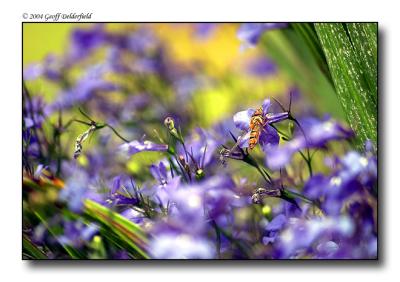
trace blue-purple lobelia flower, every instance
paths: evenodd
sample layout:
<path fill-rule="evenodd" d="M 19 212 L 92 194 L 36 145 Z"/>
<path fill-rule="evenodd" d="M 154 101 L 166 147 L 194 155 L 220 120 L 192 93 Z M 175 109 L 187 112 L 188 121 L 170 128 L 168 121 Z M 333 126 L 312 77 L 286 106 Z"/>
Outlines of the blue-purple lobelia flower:
<path fill-rule="evenodd" d="M 257 57 L 249 62 L 249 63 L 246 70 L 250 75 L 253 75 L 262 78 L 266 77 L 266 76 L 275 74 L 277 71 L 277 67 L 275 63 L 270 59 L 265 57 Z"/>
<path fill-rule="evenodd" d="M 44 101 L 43 97 L 39 96 L 35 96 L 33 97 L 27 101 L 25 101 L 25 106 L 23 114 L 24 114 L 24 124 L 27 130 L 28 129 L 34 127 L 39 128 L 41 127 L 46 118 L 49 114 L 49 109 L 45 102 Z"/>
<path fill-rule="evenodd" d="M 274 245 L 276 250 L 275 258 L 283 258 L 281 259 L 294 258 L 311 257 L 319 255 L 319 258 L 334 258 L 336 253 L 341 247 L 341 243 L 350 240 L 354 234 L 355 228 L 353 220 L 347 216 L 341 216 L 339 217 L 331 217 L 323 218 L 313 217 L 308 219 L 292 218 L 289 219 L 285 229 L 281 232 Z"/>
<path fill-rule="evenodd" d="M 106 196 L 99 191 L 99 178 L 98 174 L 89 176 L 88 172 L 86 171 L 75 163 L 72 164 L 68 163 L 63 163 L 63 170 L 66 175 L 66 179 L 65 185 L 59 194 L 59 200 L 66 203 L 71 211 L 78 213 L 82 212 L 84 205 L 84 200 L 89 199 L 103 204 L 105 200 Z"/>
<path fill-rule="evenodd" d="M 288 26 L 288 24 L 286 23 L 245 23 L 240 26 L 237 33 L 237 37 L 245 44 L 245 47 L 248 47 L 255 46 L 258 42 L 261 36 L 265 31 L 270 30 L 284 28 Z"/>
<path fill-rule="evenodd" d="M 266 162 L 268 167 L 272 169 L 278 169 L 288 164 L 294 154 L 300 150 L 307 148 L 325 148 L 327 143 L 334 140 L 348 139 L 353 136 L 353 132 L 339 123 L 328 117 L 322 120 L 314 118 L 309 118 L 300 123 L 303 129 L 293 139 L 281 146 L 277 147 L 269 147 L 266 151 Z"/>
<path fill-rule="evenodd" d="M 102 64 L 98 64 L 91 67 L 87 69 L 83 77 L 78 80 L 73 86 L 68 89 L 62 90 L 58 97 L 51 107 L 52 110 L 55 110 L 69 108 L 76 105 L 77 103 L 81 103 L 85 102 L 89 100 L 93 97 L 96 92 L 109 92 L 114 91 L 118 89 L 117 85 L 104 79 L 103 76 L 107 70 Z"/>
<path fill-rule="evenodd" d="M 158 144 L 147 140 L 143 141 L 134 140 L 134 141 L 120 145 L 120 150 L 125 153 L 129 155 L 133 155 L 140 152 L 149 151 L 155 151 L 164 152 L 168 150 L 168 145 L 164 144 Z"/>
<path fill-rule="evenodd" d="M 137 191 L 133 190 L 137 187 L 132 187 L 135 185 L 134 181 L 125 175 L 119 175 L 113 178 L 112 188 L 110 192 L 110 195 L 107 201 L 109 203 L 113 206 L 130 205 L 135 205 L 139 203 L 138 194 L 137 196 Z"/>
<path fill-rule="evenodd" d="M 210 132 L 205 130 L 201 128 L 196 128 L 192 134 L 185 139 L 185 147 L 184 149 L 182 145 L 178 147 L 178 153 L 183 156 L 185 156 L 185 149 L 191 154 L 192 160 L 197 164 L 198 168 L 203 168 L 216 159 L 214 157 L 215 151 L 220 144 L 214 136 Z M 191 157 L 190 159 L 186 161 L 190 161 Z"/>
<path fill-rule="evenodd" d="M 173 234 L 163 233 L 158 235 L 157 235 L 151 240 L 149 248 L 151 254 L 153 258 L 160 259 L 211 259 L 215 257 L 215 248 L 211 242 L 199 236 L 190 235 L 185 233 L 179 234 L 171 233 Z"/>
<path fill-rule="evenodd" d="M 328 176 L 320 174 L 315 175 L 308 180 L 304 188 L 304 195 L 313 200 L 317 200 L 322 199 L 321 208 L 327 215 L 339 215 L 344 207 L 350 199 L 359 198 L 364 199 L 369 196 L 374 196 L 376 193 L 375 189 L 377 178 L 377 174 L 376 157 L 366 155 L 366 156 L 360 154 L 359 152 L 349 152 L 343 157 L 337 160 L 337 164 L 335 170 Z"/>
<path fill-rule="evenodd" d="M 158 46 L 159 44 L 158 40 L 150 29 L 142 27 L 129 34 L 126 38 L 126 43 L 125 43 L 127 50 L 139 56 L 140 56 L 144 57 L 145 55 L 153 53 Z"/>
<path fill-rule="evenodd" d="M 81 221 L 64 221 L 64 234 L 58 237 L 58 241 L 63 245 L 74 246 L 72 247 L 78 248 L 82 247 L 86 243 L 90 242 L 93 237 L 98 233 L 99 227 L 95 224 L 91 222 L 88 226 Z"/>
<path fill-rule="evenodd" d="M 214 23 L 198 23 L 194 24 L 194 32 L 196 37 L 200 39 L 205 39 L 209 37 L 215 29 L 217 25 Z"/>
<path fill-rule="evenodd" d="M 62 77 L 62 70 L 64 65 L 59 58 L 52 54 L 48 54 L 42 63 L 35 63 L 30 65 L 24 69 L 23 76 L 24 80 L 33 80 L 37 79 L 42 76 L 50 80 L 58 82 Z"/>
<path fill-rule="evenodd" d="M 264 230 L 263 234 L 262 239 L 263 244 L 268 245 L 266 244 L 274 243 L 281 230 L 282 230 L 287 222 L 287 219 L 285 215 L 281 214 L 275 216 L 267 225 Z"/>
<path fill-rule="evenodd" d="M 280 138 L 276 129 L 270 125 L 284 120 L 289 117 L 289 113 L 287 112 L 276 113 L 276 114 L 268 112 L 270 105 L 270 99 L 265 99 L 262 105 L 262 118 L 264 121 L 264 125 L 261 130 L 258 142 L 262 147 L 265 151 L 268 147 L 276 145 L 279 143 Z M 238 112 L 234 115 L 233 120 L 237 128 L 238 128 L 246 132 L 244 135 L 238 138 L 238 143 L 241 148 L 245 148 L 249 147 L 249 143 L 251 130 L 250 125 L 252 117 L 256 110 L 254 109 L 249 109 L 247 110 Z"/>
<path fill-rule="evenodd" d="M 75 29 L 72 33 L 71 38 L 71 45 L 70 52 L 69 56 L 72 61 L 76 61 L 84 58 L 90 54 L 94 50 L 106 43 L 107 38 L 107 34 L 102 24 L 96 24 L 87 29 L 79 28 Z"/>
<path fill-rule="evenodd" d="M 158 165 L 156 164 L 151 165 L 149 170 L 153 177 L 157 182 L 155 185 L 152 185 L 142 188 L 142 193 L 147 196 L 149 196 L 157 203 L 165 208 L 168 208 L 170 200 L 170 194 L 174 192 L 180 184 L 181 178 L 180 176 L 172 176 L 171 171 L 167 169 L 167 166 L 163 160 Z"/>

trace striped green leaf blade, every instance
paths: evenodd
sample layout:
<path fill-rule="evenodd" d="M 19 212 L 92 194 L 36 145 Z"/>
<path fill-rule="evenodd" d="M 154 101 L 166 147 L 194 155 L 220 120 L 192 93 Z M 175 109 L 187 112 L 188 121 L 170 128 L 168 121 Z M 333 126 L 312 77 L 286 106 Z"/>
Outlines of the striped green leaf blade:
<path fill-rule="evenodd" d="M 113 241 L 115 245 L 122 246 L 126 245 L 131 249 L 127 250 L 136 258 L 145 259 L 150 258 L 146 251 L 148 241 L 145 233 L 140 227 L 119 214 L 97 203 L 86 199 L 84 212 L 91 220 L 100 224 L 107 232 L 102 233 L 108 236 L 107 233 L 111 232 L 109 239 Z"/>
<path fill-rule="evenodd" d="M 316 23 L 315 28 L 323 49 L 336 90 L 339 99 L 346 115 L 348 122 L 356 134 L 359 148 L 361 148 L 363 143 L 368 139 L 372 140 L 376 146 L 377 132 L 377 68 L 376 27 L 370 24 Z"/>
<path fill-rule="evenodd" d="M 31 242 L 29 238 L 25 235 L 23 235 L 23 254 L 33 259 L 48 259 L 48 258 L 45 253 L 42 252 L 36 245 Z"/>

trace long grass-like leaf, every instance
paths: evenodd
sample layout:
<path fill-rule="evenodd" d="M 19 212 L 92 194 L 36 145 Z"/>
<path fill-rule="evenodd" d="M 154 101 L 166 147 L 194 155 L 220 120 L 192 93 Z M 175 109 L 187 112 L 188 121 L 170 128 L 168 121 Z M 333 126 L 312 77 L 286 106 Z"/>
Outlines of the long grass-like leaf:
<path fill-rule="evenodd" d="M 376 58 L 376 32 L 370 25 L 366 26 L 363 24 L 347 24 L 348 32 L 345 25 L 340 23 L 316 23 L 315 27 L 327 60 L 328 64 L 335 86 L 338 97 L 346 114 L 348 122 L 356 134 L 359 147 L 368 139 L 372 140 L 376 145 L 377 131 L 377 92 L 376 85 L 377 81 L 376 68 L 377 63 Z M 362 40 L 368 42 L 363 44 Z"/>
<path fill-rule="evenodd" d="M 110 231 L 116 234 L 121 242 L 121 246 L 125 243 L 129 245 L 139 256 L 139 258 L 150 258 L 146 251 L 148 241 L 144 232 L 140 227 L 135 224 L 119 214 L 97 203 L 90 200 L 85 200 L 85 206 L 84 213 L 91 218 L 91 220 L 95 221 L 99 223 Z"/>
<path fill-rule="evenodd" d="M 48 259 L 48 258 L 45 253 L 44 253 L 35 245 L 34 245 L 26 235 L 23 235 L 23 253 L 27 255 L 33 259 Z"/>

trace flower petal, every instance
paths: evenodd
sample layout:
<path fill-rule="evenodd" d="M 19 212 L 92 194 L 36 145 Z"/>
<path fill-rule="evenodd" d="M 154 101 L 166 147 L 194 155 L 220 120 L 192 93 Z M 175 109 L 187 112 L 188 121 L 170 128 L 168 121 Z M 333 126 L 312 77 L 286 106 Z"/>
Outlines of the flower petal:
<path fill-rule="evenodd" d="M 247 109 L 249 110 L 241 111 L 239 112 L 234 115 L 233 120 L 236 127 L 242 130 L 243 130 L 247 131 L 249 128 L 251 116 L 254 114 L 255 110 L 253 109 Z"/>
<path fill-rule="evenodd" d="M 241 148 L 245 148 L 249 147 L 249 141 L 250 135 L 250 131 L 249 131 L 244 135 L 240 136 L 238 139 L 238 146 Z"/>
<path fill-rule="evenodd" d="M 271 124 L 275 123 L 280 122 L 287 119 L 289 117 L 289 113 L 287 112 L 284 112 L 275 114 L 269 113 L 267 116 L 268 123 Z"/>
<path fill-rule="evenodd" d="M 267 114 L 271 103 L 270 104 L 270 99 L 265 99 L 263 102 L 262 106 L 263 112 L 264 117 Z"/>
<path fill-rule="evenodd" d="M 263 148 L 269 146 L 273 145 L 274 146 L 279 144 L 280 138 L 275 128 L 271 127 L 273 126 L 266 125 L 260 135 L 259 139 L 259 143 Z"/>

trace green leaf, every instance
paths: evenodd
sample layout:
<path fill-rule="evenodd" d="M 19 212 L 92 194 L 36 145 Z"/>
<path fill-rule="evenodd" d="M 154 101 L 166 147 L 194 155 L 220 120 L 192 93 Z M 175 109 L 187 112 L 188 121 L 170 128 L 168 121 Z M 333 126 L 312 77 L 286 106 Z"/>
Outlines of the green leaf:
<path fill-rule="evenodd" d="M 40 250 L 36 245 L 34 245 L 26 235 L 23 235 L 23 253 L 34 259 L 48 259 L 48 258 L 45 253 Z"/>
<path fill-rule="evenodd" d="M 330 79 L 329 70 L 326 65 L 325 60 L 314 31 L 303 24 L 293 25 L 293 29 L 286 29 L 270 31 L 265 33 L 262 38 L 262 46 L 265 50 L 266 54 L 274 60 L 284 74 L 286 74 L 294 85 L 300 88 L 305 98 L 309 98 L 309 103 L 313 104 L 320 114 L 324 114 L 328 112 L 337 119 L 345 120 L 345 116 L 341 106 L 337 98 L 334 87 Z"/>
<path fill-rule="evenodd" d="M 138 258 L 150 258 L 146 251 L 148 242 L 145 232 L 140 227 L 119 214 L 97 203 L 87 199 L 85 202 L 84 214 L 94 221 L 98 223 L 109 232 L 103 232 L 102 234 L 106 236 L 110 232 L 115 233 L 109 239 L 115 241 L 113 242 L 119 246 L 128 245 L 132 254 Z"/>
<path fill-rule="evenodd" d="M 376 105 L 377 101 L 377 35 L 377 25 L 372 23 L 347 23 L 346 26 L 358 61 L 363 71 L 364 76 L 369 87 L 372 95 L 372 100 L 373 98 Z"/>
<path fill-rule="evenodd" d="M 340 23 L 316 23 L 315 27 L 331 73 L 339 100 L 347 117 L 348 122 L 356 134 L 358 146 L 361 150 L 363 143 L 368 139 L 372 140 L 376 146 L 377 130 L 377 75 L 376 30 L 369 24 L 350 24 L 344 25 Z"/>
<path fill-rule="evenodd" d="M 317 35 L 313 27 L 312 23 L 291 23 L 291 27 L 295 30 L 298 35 L 301 36 L 308 46 L 312 53 L 318 65 L 322 72 L 326 75 L 329 80 L 333 83 L 325 57 Z"/>

